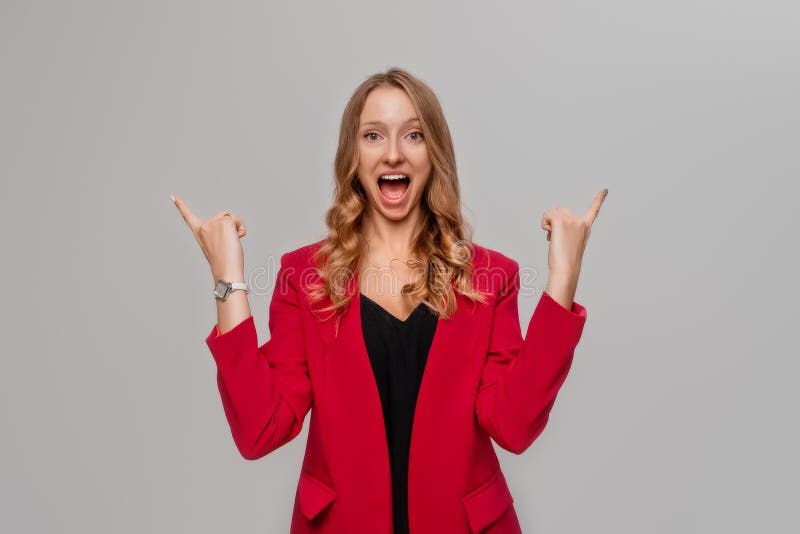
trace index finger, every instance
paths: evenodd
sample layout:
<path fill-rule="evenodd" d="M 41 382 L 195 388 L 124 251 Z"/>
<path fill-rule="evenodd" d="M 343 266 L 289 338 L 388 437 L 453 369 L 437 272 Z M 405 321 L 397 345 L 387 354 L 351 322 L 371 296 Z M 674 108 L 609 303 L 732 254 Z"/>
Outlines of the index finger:
<path fill-rule="evenodd" d="M 174 201 L 177 208 L 185 221 L 189 226 L 194 233 L 199 228 L 202 223 L 202 221 L 192 213 L 188 206 L 178 197 L 174 197 Z"/>
<path fill-rule="evenodd" d="M 594 198 L 589 208 L 584 216 L 588 219 L 589 223 L 592 224 L 599 213 L 600 208 L 602 204 L 608 193 L 608 189 L 604 187 Z"/>

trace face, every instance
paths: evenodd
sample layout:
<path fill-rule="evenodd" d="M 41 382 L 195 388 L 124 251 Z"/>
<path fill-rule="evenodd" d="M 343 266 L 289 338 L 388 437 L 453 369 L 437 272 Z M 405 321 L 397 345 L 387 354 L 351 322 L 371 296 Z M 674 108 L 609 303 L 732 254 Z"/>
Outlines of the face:
<path fill-rule="evenodd" d="M 402 89 L 393 87 L 380 87 L 373 90 L 368 96 L 361 114 L 358 133 L 359 163 L 357 173 L 358 179 L 366 193 L 370 210 L 376 215 L 394 221 L 400 221 L 412 215 L 419 215 L 421 199 L 432 170 L 432 165 L 429 159 L 425 141 L 418 117 L 408 96 Z M 380 178 L 388 174 L 391 178 Z M 399 174 L 405 178 L 397 179 Z"/>

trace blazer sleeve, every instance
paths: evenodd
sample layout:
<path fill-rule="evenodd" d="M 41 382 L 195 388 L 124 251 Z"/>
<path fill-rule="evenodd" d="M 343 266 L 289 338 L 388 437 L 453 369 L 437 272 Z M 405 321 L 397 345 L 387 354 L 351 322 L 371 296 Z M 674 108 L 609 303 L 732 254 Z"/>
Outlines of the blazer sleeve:
<path fill-rule="evenodd" d="M 224 334 L 220 334 L 216 323 L 205 340 L 217 367 L 217 382 L 225 414 L 236 446 L 245 459 L 254 460 L 264 456 L 296 437 L 312 404 L 312 394 L 304 345 L 298 292 L 290 275 L 295 270 L 286 263 L 287 253 L 281 257 L 276 285 L 270 302 L 268 324 L 271 338 L 259 348 L 253 316 L 249 317 Z"/>
<path fill-rule="evenodd" d="M 502 448 L 517 454 L 523 453 L 544 430 L 557 394 L 569 371 L 575 349 L 580 339 L 587 316 L 586 309 L 574 300 L 570 311 L 543 291 L 531 319 L 524 339 L 521 333 L 518 310 L 519 277 L 519 263 L 512 260 L 511 274 L 506 276 L 507 283 L 501 288 L 496 300 L 488 353 L 482 373 L 476 404 L 476 415 L 479 423 Z"/>

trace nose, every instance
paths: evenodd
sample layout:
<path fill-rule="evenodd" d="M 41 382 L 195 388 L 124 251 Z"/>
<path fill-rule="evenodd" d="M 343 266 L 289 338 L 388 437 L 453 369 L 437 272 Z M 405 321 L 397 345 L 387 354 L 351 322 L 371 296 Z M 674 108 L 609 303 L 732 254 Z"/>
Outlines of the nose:
<path fill-rule="evenodd" d="M 384 160 L 388 165 L 393 166 L 400 162 L 402 162 L 404 158 L 401 148 L 399 139 L 395 138 L 386 143 L 386 150 L 384 154 Z"/>

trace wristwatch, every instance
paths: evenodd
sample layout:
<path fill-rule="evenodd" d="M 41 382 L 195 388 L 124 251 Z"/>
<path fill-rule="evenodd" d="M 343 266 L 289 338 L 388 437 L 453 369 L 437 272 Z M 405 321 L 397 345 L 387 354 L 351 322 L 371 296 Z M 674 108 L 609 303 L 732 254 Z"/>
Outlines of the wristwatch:
<path fill-rule="evenodd" d="M 247 284 L 242 282 L 230 282 L 219 279 L 221 280 L 217 280 L 216 284 L 213 290 L 214 295 L 218 300 L 225 301 L 231 292 L 235 290 L 243 290 L 248 293 L 249 289 Z"/>

